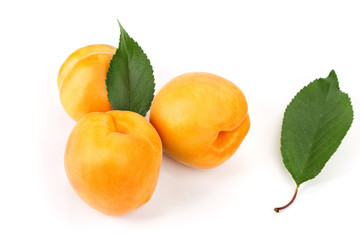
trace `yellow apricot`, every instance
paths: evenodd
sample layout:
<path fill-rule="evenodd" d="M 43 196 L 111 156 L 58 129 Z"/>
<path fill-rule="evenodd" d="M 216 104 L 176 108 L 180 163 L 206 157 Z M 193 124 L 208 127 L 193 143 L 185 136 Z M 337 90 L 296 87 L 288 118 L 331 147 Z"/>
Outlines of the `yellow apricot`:
<path fill-rule="evenodd" d="M 83 200 L 92 207 L 105 214 L 115 216 L 123 215 L 132 211 L 138 208 L 144 204 L 151 198 L 157 183 L 161 164 L 162 152 L 162 147 L 160 138 L 156 131 L 148 121 L 143 117 L 136 113 L 128 111 L 111 111 L 104 113 L 90 113 L 85 116 L 76 124 L 69 137 L 66 147 L 64 160 L 66 173 L 69 181 L 75 191 L 79 196 Z"/>
<path fill-rule="evenodd" d="M 158 93 L 155 97 L 152 104 L 150 112 L 150 121 L 158 132 L 163 144 L 164 151 L 174 159 L 184 164 L 198 168 L 212 168 L 221 164 L 232 156 L 238 148 L 248 132 L 250 125 L 247 102 L 245 97 L 241 90 L 233 83 L 219 76 L 208 73 L 195 72 L 181 75 L 168 82 Z"/>
<path fill-rule="evenodd" d="M 100 44 L 90 45 L 79 49 L 72 53 L 64 62 L 59 71 L 57 83 L 61 102 L 64 109 L 70 117 L 77 121 L 86 114 L 92 112 L 104 112 L 112 110 L 111 106 L 108 100 L 106 85 L 106 76 L 112 57 L 116 50 L 116 48 L 108 45 Z"/>

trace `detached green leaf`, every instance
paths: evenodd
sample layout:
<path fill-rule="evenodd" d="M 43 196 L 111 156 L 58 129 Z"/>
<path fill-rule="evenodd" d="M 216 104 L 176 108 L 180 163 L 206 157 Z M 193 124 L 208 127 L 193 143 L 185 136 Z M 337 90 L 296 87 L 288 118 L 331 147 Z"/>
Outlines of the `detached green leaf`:
<path fill-rule="evenodd" d="M 331 71 L 328 77 L 315 80 L 301 90 L 293 99 L 287 107 L 284 115 L 281 136 L 281 152 L 284 164 L 292 176 L 298 188 L 302 183 L 311 179 L 317 176 L 330 158 L 335 152 L 352 124 L 353 118 L 353 111 L 350 99 L 348 95 L 339 89 L 339 83 L 335 72 Z M 283 208 L 277 208 L 278 211 Z"/>
<path fill-rule="evenodd" d="M 133 111 L 145 116 L 149 109 L 154 96 L 155 82 L 152 67 L 149 60 L 144 52 L 138 44 L 127 33 L 119 21 L 120 31 L 120 35 L 119 46 L 111 60 L 109 69 L 108 69 L 106 82 L 109 101 L 113 110 L 126 110 Z"/>

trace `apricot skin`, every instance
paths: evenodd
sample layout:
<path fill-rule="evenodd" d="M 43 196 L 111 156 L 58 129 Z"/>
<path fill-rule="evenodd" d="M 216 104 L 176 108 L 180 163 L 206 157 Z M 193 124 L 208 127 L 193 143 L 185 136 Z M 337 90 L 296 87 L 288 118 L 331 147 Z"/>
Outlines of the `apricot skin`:
<path fill-rule="evenodd" d="M 206 169 L 218 166 L 231 157 L 238 148 L 248 132 L 250 125 L 247 102 L 243 93 L 235 84 L 223 78 L 213 74 L 196 72 L 181 75 L 168 82 L 158 93 L 155 97 L 151 106 L 150 121 L 158 132 L 163 144 L 164 151 L 174 159 L 182 163 L 193 167 Z"/>
<path fill-rule="evenodd" d="M 104 113 L 91 113 L 82 118 L 76 125 L 70 135 L 66 147 L 64 161 L 66 173 L 69 181 L 71 185 L 80 198 L 92 207 L 105 214 L 113 216 L 118 216 L 126 214 L 138 208 L 147 202 L 151 198 L 157 183 L 161 164 L 162 152 L 162 148 L 161 141 L 156 131 L 146 119 L 137 113 L 126 111 L 111 111 Z"/>
<path fill-rule="evenodd" d="M 64 62 L 59 71 L 57 83 L 62 106 L 69 116 L 76 121 L 88 113 L 93 112 L 104 112 L 112 110 L 111 106 L 108 100 L 106 85 L 106 76 L 112 57 L 116 50 L 116 48 L 108 45 L 98 44 L 94 45 L 90 45 L 79 49 L 72 53 Z"/>

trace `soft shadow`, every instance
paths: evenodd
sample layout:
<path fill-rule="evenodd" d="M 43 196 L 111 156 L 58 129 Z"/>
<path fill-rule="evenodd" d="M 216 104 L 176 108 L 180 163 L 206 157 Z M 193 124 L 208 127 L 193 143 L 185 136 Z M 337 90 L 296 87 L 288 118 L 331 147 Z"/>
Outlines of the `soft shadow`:
<path fill-rule="evenodd" d="M 198 169 L 187 166 L 176 161 L 164 153 L 163 156 L 163 160 L 157 187 L 152 197 L 149 202 L 139 209 L 125 216 L 128 220 L 141 221 L 153 220 L 171 212 L 185 211 L 190 206 L 199 204 L 204 201 L 216 191 L 216 186 L 223 184 L 229 178 L 241 175 L 241 172 L 244 171 L 244 161 L 241 161 L 242 156 L 236 153 L 227 161 L 218 167 L 213 169 Z"/>

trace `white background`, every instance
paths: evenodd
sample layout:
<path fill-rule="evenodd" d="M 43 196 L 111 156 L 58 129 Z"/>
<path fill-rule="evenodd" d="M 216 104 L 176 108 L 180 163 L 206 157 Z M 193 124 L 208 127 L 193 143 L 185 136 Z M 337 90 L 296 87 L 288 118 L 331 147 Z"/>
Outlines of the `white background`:
<path fill-rule="evenodd" d="M 0 239 L 317 239 L 337 238 L 346 239 L 360 239 L 359 225 L 360 207 L 359 110 L 360 44 L 360 5 L 355 1 L 144 1 L 1 1 L 0 6 L 1 125 L 0 206 Z M 167 81 L 180 74 L 192 71 L 202 71 L 214 73 L 233 81 L 242 89 L 248 100 L 251 123 L 250 132 L 235 155 L 220 167 L 210 170 L 197 170 L 182 165 L 164 156 L 157 188 L 151 200 L 138 210 L 121 217 L 109 217 L 90 208 L 78 198 L 67 181 L 63 165 L 63 154 L 68 135 L 75 124 L 66 114 L 60 104 L 57 87 L 57 74 L 62 63 L 71 52 L 80 47 L 95 43 L 118 44 L 119 33 L 118 18 L 127 31 L 142 47 L 152 62 L 158 91 Z M 277 215 L 272 209 L 289 202 L 296 185 L 283 165 L 279 147 L 281 125 L 284 109 L 298 90 L 316 78 L 327 76 L 332 68 L 338 75 L 341 89 L 350 95 L 355 113 L 353 125 L 337 151 L 317 178 L 301 185 L 296 203 Z"/>

